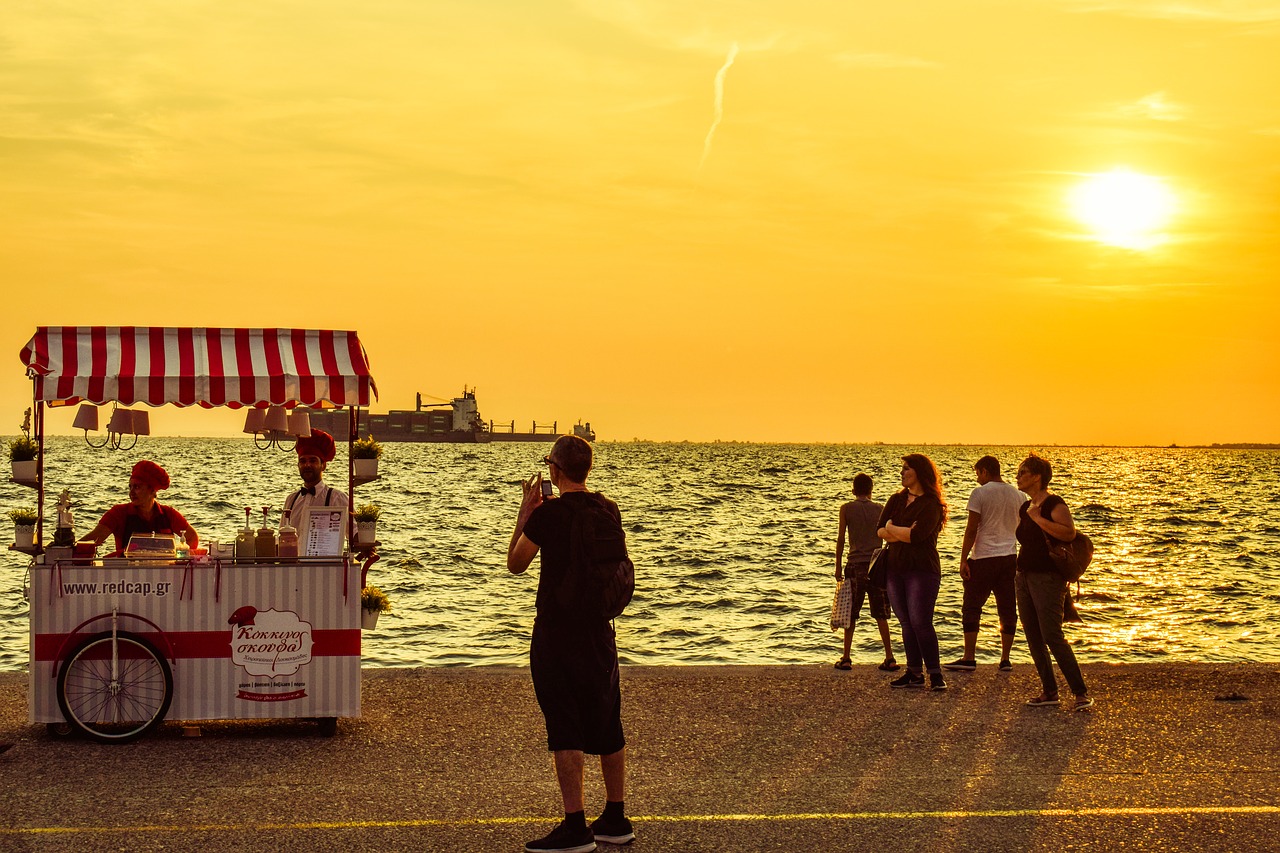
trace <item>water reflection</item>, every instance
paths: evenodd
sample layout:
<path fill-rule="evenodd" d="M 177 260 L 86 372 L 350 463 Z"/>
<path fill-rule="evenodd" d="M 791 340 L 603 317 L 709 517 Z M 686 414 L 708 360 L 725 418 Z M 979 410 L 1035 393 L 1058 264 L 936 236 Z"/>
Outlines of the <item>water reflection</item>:
<path fill-rule="evenodd" d="M 838 506 L 849 497 L 852 474 L 864 469 L 876 479 L 875 498 L 882 503 L 897 483 L 900 457 L 917 447 L 600 443 L 591 484 L 619 500 L 638 572 L 638 594 L 618 626 L 623 660 L 636 663 L 827 663 L 837 642 L 827 627 Z M 1082 587 L 1085 623 L 1067 630 L 1082 661 L 1158 660 L 1277 660 L 1280 648 L 1271 632 L 1258 630 L 1280 614 L 1280 574 L 1275 548 L 1280 453 L 1171 449 L 1034 448 L 1054 464 L 1053 490 L 1063 495 L 1099 550 Z M 382 479 L 360 488 L 356 500 L 381 503 L 383 558 L 373 569 L 374 580 L 393 597 L 394 607 L 363 645 L 370 666 L 525 664 L 537 570 L 516 578 L 505 571 L 505 550 L 519 497 L 519 480 L 538 468 L 545 444 L 472 445 L 388 445 Z M 229 540 L 244 520 L 243 506 L 279 505 L 297 479 L 291 455 L 257 451 L 243 439 L 148 439 L 138 449 L 170 470 L 175 486 L 161 497 L 181 509 L 205 538 Z M 960 649 L 960 584 L 957 569 L 973 460 L 990 452 L 1011 472 L 1029 448 L 927 447 L 943 476 L 951 512 L 939 544 L 945 573 L 937 613 L 943 654 Z M 68 486 L 79 501 L 76 528 L 86 532 L 108 506 L 121 500 L 135 455 L 89 451 L 78 439 L 53 438 L 47 466 L 51 491 Z M 21 587 L 24 559 L 10 553 L 3 564 L 0 592 L 0 669 L 25 669 L 27 618 Z M 855 654 L 863 661 L 879 660 L 879 643 L 869 623 L 855 633 Z M 34 492 L 8 482 L 0 484 L 5 507 L 34 503 Z M 995 637 L 994 604 L 987 605 L 980 650 Z M 346 471 L 342 454 L 330 470 Z M 1013 659 L 1029 661 L 1019 643 Z"/>

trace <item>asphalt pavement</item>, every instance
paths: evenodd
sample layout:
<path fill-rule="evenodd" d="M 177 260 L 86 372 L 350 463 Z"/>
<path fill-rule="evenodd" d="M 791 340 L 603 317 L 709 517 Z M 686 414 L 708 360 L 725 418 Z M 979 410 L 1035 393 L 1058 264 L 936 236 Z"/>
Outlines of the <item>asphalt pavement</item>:
<path fill-rule="evenodd" d="M 730 667 L 624 667 L 622 684 L 630 770 L 627 807 L 637 830 L 633 851 L 1088 850 L 1280 850 L 1280 664 L 1087 664 L 1083 671 L 1098 705 L 1086 712 L 1023 705 L 1039 688 L 1030 664 L 1003 675 L 990 663 L 971 674 L 948 674 L 948 691 L 893 690 L 872 664 L 843 673 L 824 666 Z M 527 670 L 511 668 L 365 670 L 362 718 L 341 720 L 333 738 L 308 721 L 201 723 L 198 738 L 174 721 L 134 745 L 112 746 L 56 737 L 27 721 L 26 675 L 0 673 L 0 795 L 0 851 L 514 851 L 547 831 L 560 816 L 557 788 Z M 588 819 L 598 813 L 604 798 L 597 765 L 588 764 Z"/>

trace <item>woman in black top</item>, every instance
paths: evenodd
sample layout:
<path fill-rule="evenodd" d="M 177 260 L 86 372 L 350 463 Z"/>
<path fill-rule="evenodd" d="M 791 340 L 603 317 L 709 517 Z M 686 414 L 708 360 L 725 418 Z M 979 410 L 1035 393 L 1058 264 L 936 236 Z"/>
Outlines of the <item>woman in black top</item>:
<path fill-rule="evenodd" d="M 923 454 L 911 454 L 903 458 L 902 477 L 903 490 L 891 496 L 880 516 L 877 533 L 887 544 L 887 589 L 890 604 L 901 625 L 907 662 L 907 671 L 890 685 L 896 688 L 924 687 L 923 671 L 927 668 L 931 689 L 946 690 L 946 683 L 941 673 L 938 641 L 933 619 L 941 578 L 937 539 L 946 517 L 946 506 L 936 465 Z"/>
<path fill-rule="evenodd" d="M 1064 603 L 1068 593 L 1068 581 L 1056 571 L 1049 554 L 1048 536 L 1064 542 L 1075 538 L 1076 532 L 1070 510 L 1062 499 L 1048 491 L 1052 470 L 1050 463 L 1033 453 L 1020 466 L 1017 473 L 1017 487 L 1031 498 L 1019 510 L 1017 572 L 1015 582 L 1018 609 L 1030 653 L 1042 683 L 1042 692 L 1025 703 L 1034 707 L 1059 705 L 1058 686 L 1049 657 L 1051 652 L 1075 697 L 1074 709 L 1083 710 L 1093 705 L 1072 649 L 1063 632 Z"/>

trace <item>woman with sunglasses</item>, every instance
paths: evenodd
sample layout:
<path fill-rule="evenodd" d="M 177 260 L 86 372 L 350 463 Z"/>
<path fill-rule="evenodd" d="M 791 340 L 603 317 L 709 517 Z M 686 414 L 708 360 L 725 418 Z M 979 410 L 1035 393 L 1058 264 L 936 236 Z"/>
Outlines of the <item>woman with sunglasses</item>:
<path fill-rule="evenodd" d="M 877 533 L 887 544 L 887 591 L 890 604 L 901 625 L 907 662 L 906 673 L 889 684 L 894 688 L 917 688 L 925 685 L 924 671 L 928 671 L 930 688 L 936 691 L 948 689 L 941 672 L 939 646 L 933 618 L 941 580 L 941 567 L 936 541 L 946 520 L 946 505 L 937 468 L 929 458 L 921 454 L 910 454 L 903 458 L 901 473 L 903 489 L 890 497 L 880 517 Z"/>
<path fill-rule="evenodd" d="M 1063 632 L 1064 605 L 1068 595 L 1068 581 L 1057 572 L 1050 558 L 1048 537 L 1065 542 L 1075 538 L 1076 532 L 1070 510 L 1060 497 L 1047 491 L 1053 472 L 1050 463 L 1033 453 L 1018 467 L 1016 487 L 1031 498 L 1021 506 L 1016 534 L 1019 545 L 1015 583 L 1017 605 L 1029 651 L 1042 683 L 1042 692 L 1025 703 L 1030 707 L 1059 706 L 1058 686 L 1049 657 L 1051 652 L 1075 697 L 1074 710 L 1085 710 L 1093 705 L 1072 649 Z"/>

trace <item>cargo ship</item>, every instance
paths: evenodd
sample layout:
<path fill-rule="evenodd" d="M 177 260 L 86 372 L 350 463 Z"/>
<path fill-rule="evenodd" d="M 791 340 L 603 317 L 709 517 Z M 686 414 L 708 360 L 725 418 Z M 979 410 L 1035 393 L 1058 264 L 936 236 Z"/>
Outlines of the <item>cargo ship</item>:
<path fill-rule="evenodd" d="M 486 422 L 480 415 L 474 389 L 464 389 L 463 394 L 447 402 L 423 404 L 421 392 L 417 394 L 415 410 L 392 410 L 384 414 L 358 412 L 358 435 L 371 435 L 379 441 L 402 442 L 476 443 L 503 442 L 553 442 L 562 434 L 557 422 L 545 423 L 532 422 L 529 432 L 518 431 L 515 420 L 508 423 Z M 319 428 L 336 435 L 345 435 L 349 425 L 349 413 L 346 409 L 322 410 L 308 410 L 312 428 Z M 589 423 L 580 422 L 567 431 L 593 442 L 596 436 Z"/>

